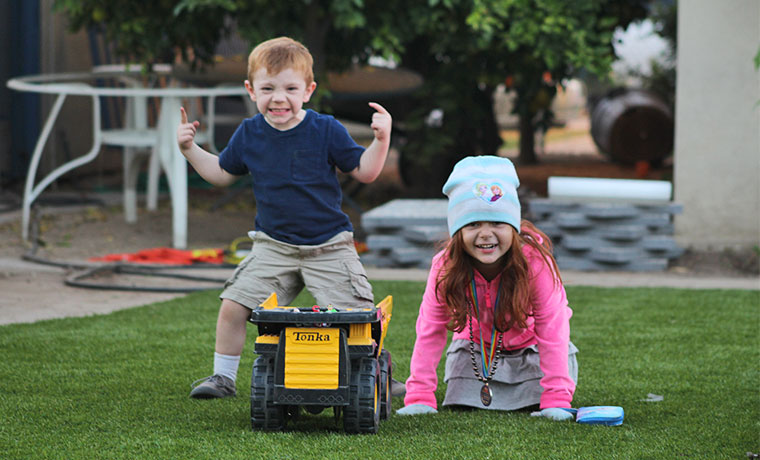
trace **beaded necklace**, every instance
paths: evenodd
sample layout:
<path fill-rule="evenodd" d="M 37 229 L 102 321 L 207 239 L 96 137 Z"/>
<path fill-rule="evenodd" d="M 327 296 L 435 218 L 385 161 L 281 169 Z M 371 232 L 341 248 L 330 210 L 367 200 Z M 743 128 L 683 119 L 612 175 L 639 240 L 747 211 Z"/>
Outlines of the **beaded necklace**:
<path fill-rule="evenodd" d="M 474 274 L 472 275 L 470 286 L 471 303 L 474 314 L 468 314 L 469 337 L 470 341 L 469 345 L 472 364 L 475 376 L 479 380 L 484 383 L 480 391 L 480 399 L 484 406 L 488 406 L 492 403 L 493 394 L 489 384 L 492 379 L 496 369 L 500 352 L 500 347 L 502 340 L 502 332 L 497 333 L 495 325 L 495 318 L 492 328 L 492 334 L 490 350 L 487 354 L 485 348 L 482 327 L 479 328 L 481 348 L 481 361 L 483 372 L 482 377 L 479 371 L 475 356 L 472 323 L 473 316 L 477 317 L 480 326 L 479 305 Z M 501 280 L 494 306 L 494 315 L 495 313 L 495 308 L 498 303 L 501 290 Z"/>

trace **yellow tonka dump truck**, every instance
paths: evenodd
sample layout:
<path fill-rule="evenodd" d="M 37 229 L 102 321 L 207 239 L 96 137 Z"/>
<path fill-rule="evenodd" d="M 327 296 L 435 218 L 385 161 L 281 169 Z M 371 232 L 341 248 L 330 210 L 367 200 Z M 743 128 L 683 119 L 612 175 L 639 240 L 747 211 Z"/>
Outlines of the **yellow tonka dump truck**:
<path fill-rule="evenodd" d="M 255 344 L 255 352 L 259 355 L 253 365 L 251 389 L 251 420 L 253 430 L 284 430 L 288 419 L 298 416 L 301 406 L 310 414 L 317 414 L 332 406 L 337 423 L 342 414 L 344 430 L 349 433 L 377 433 L 380 421 L 391 416 L 391 355 L 382 347 L 392 313 L 392 297 L 388 296 L 373 308 L 356 309 L 328 306 L 298 307 L 278 305 L 275 292 L 265 302 L 251 312 L 250 322 L 257 325 L 259 334 Z"/>

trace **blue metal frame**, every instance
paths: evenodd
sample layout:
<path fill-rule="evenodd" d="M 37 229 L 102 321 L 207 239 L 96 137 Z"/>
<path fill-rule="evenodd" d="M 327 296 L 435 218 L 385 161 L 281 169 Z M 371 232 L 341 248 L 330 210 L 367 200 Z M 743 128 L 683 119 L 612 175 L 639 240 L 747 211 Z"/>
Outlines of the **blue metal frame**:
<path fill-rule="evenodd" d="M 10 0 L 4 26 L 10 33 L 3 52 L 9 59 L 9 77 L 40 73 L 40 1 Z M 11 155 L 9 179 L 23 179 L 40 130 L 40 97 L 36 94 L 28 94 L 11 91 L 3 85 L 1 91 L 9 91 L 10 109 L 8 115 L 10 123 L 11 141 Z"/>

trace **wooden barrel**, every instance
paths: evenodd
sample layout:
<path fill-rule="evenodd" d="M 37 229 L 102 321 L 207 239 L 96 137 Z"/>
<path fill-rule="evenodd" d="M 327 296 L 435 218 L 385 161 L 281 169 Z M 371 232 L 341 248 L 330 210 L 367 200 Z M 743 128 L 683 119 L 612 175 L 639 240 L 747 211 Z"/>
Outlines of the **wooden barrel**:
<path fill-rule="evenodd" d="M 672 111 L 658 96 L 651 92 L 640 89 L 616 89 L 609 92 L 594 105 L 591 115 L 591 135 L 599 150 L 613 161 L 624 164 L 634 164 L 640 161 L 647 161 L 654 164 L 660 163 L 673 152 L 674 124 Z"/>

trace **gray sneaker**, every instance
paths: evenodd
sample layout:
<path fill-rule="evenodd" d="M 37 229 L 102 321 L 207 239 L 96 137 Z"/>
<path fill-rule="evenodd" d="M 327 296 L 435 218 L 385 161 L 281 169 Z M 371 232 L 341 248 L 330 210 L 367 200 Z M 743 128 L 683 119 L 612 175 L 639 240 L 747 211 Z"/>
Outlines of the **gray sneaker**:
<path fill-rule="evenodd" d="M 399 381 L 395 379 L 391 379 L 391 396 L 396 397 L 405 396 L 406 392 L 405 383 Z"/>
<path fill-rule="evenodd" d="M 235 382 L 225 376 L 216 374 L 196 381 L 190 386 L 194 388 L 190 391 L 190 397 L 201 399 L 222 398 L 227 397 L 236 396 L 236 389 Z"/>

